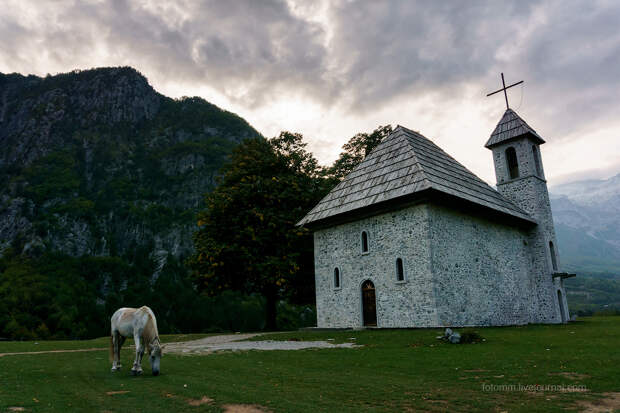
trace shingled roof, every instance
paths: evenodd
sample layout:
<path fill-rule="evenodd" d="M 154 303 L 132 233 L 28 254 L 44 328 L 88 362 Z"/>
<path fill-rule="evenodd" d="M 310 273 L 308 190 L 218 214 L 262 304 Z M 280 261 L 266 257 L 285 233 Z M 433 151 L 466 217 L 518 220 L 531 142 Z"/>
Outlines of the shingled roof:
<path fill-rule="evenodd" d="M 507 109 L 506 111 L 485 145 L 485 147 L 490 148 L 496 145 L 523 135 L 528 134 L 538 143 L 542 144 L 546 142 L 520 117 L 511 109 Z"/>
<path fill-rule="evenodd" d="M 316 224 L 327 219 L 341 218 L 346 215 L 381 204 L 399 204 L 395 201 L 428 190 L 438 192 L 462 199 L 492 210 L 531 222 L 535 222 L 527 213 L 505 198 L 428 139 L 418 133 L 403 127 L 399 126 L 387 137 L 348 175 L 296 225 Z"/>

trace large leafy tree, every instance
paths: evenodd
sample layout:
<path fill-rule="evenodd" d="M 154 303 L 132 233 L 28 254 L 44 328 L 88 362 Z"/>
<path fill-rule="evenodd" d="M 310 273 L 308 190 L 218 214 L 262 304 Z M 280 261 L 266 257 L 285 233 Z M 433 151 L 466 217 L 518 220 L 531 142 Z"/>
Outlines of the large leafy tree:
<path fill-rule="evenodd" d="M 291 292 L 291 287 L 300 284 L 299 277 L 312 280 L 312 266 L 300 265 L 312 260 L 312 237 L 308 230 L 294 226 L 325 193 L 324 180 L 319 177 L 320 169 L 316 160 L 305 148 L 301 135 L 283 131 L 279 136 L 270 140 L 258 139 L 246 140 L 233 150 L 230 161 L 222 170 L 217 188 L 205 197 L 205 208 L 198 216 L 198 230 L 194 236 L 195 254 L 188 260 L 200 290 L 214 296 L 225 290 L 235 290 L 247 293 L 258 293 L 265 296 L 267 329 L 276 328 L 276 302 Z"/>

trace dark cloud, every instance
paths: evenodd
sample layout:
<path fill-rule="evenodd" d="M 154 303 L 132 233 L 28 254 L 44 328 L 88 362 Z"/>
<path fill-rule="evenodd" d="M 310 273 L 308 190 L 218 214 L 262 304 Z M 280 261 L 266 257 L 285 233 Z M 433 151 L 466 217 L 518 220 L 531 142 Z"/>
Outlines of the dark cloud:
<path fill-rule="evenodd" d="M 51 16 L 42 11 L 38 14 L 42 24 L 27 28 L 6 18 L 0 20 L 0 32 L 11 46 L 2 48 L 3 59 L 16 59 L 23 50 L 35 57 L 37 51 L 31 50 L 34 42 L 62 67 L 75 62 L 77 57 L 96 55 L 102 47 L 116 65 L 120 61 L 143 70 L 154 71 L 167 77 L 207 84 L 231 98 L 249 106 L 262 103 L 280 90 L 297 89 L 320 101 L 327 100 L 333 89 L 325 78 L 326 51 L 321 43 L 323 32 L 319 25 L 302 20 L 294 16 L 285 2 L 276 0 L 257 1 L 249 0 L 232 1 L 174 2 L 174 6 L 154 8 L 145 3 L 132 2 L 127 0 L 100 2 L 55 3 L 48 10 Z M 40 3 L 32 2 L 32 10 L 37 10 Z M 317 82 L 325 87 L 316 88 Z"/>
<path fill-rule="evenodd" d="M 563 135 L 569 134 L 584 125 L 597 125 L 599 121 L 604 121 L 616 117 L 619 110 L 617 95 L 620 90 L 620 78 L 617 74 L 620 66 L 620 34 L 617 29 L 620 18 L 620 3 L 614 2 L 604 4 L 600 2 L 576 2 L 557 5 L 547 11 L 548 22 L 538 26 L 520 52 L 517 66 L 525 76 L 531 80 L 527 92 L 530 96 L 530 103 L 545 113 L 546 122 L 557 134 L 557 139 L 562 139 Z"/>
<path fill-rule="evenodd" d="M 620 88 L 620 78 L 617 74 L 620 62 L 620 37 L 617 30 L 620 17 L 620 3 L 574 2 L 456 2 L 405 1 L 401 2 L 347 2 L 333 8 L 331 20 L 334 26 L 333 56 L 345 70 L 342 79 L 345 88 L 353 95 L 352 101 L 356 109 L 366 111 L 404 95 L 439 94 L 445 101 L 461 98 L 466 85 L 479 85 L 481 100 L 485 93 L 497 88 L 500 70 L 513 80 L 526 79 L 525 94 L 529 108 L 546 111 L 549 124 L 560 125 L 555 131 L 559 134 L 570 133 L 570 122 L 564 122 L 565 117 L 589 120 L 611 116 L 618 111 L 617 93 Z"/>
<path fill-rule="evenodd" d="M 41 21 L 37 25 L 23 23 L 19 15 L 6 11 L 0 12 L 0 59 L 15 62 L 14 67 L 27 68 L 30 58 L 34 66 L 38 54 L 45 53 L 48 60 L 67 70 L 104 54 L 112 64 L 127 64 L 170 81 L 193 82 L 214 88 L 233 101 L 250 108 L 275 100 L 281 92 L 302 94 L 327 108 L 337 107 L 350 113 L 365 114 L 405 96 L 417 97 L 430 93 L 445 102 L 462 99 L 467 86 L 479 87 L 481 100 L 485 93 L 497 88 L 499 71 L 505 71 L 509 80 L 526 79 L 525 98 L 529 109 L 544 112 L 546 121 L 561 135 L 568 133 L 577 120 L 608 119 L 618 112 L 617 96 L 620 84 L 617 71 L 620 66 L 619 2 L 587 1 L 564 2 L 494 1 L 443 2 L 433 1 L 351 1 L 329 2 L 323 21 L 312 14 L 320 8 L 309 6 L 302 1 L 292 7 L 285 0 L 179 1 L 167 3 L 115 0 L 103 2 L 32 2 L 29 6 Z"/>
<path fill-rule="evenodd" d="M 440 89 L 450 90 L 452 95 L 459 95 L 460 83 L 478 81 L 493 69 L 496 60 L 495 52 L 511 35 L 511 31 L 515 29 L 526 19 L 530 9 L 524 1 L 519 8 L 497 2 L 456 2 L 404 1 L 400 2 L 351 2 L 343 3 L 332 10 L 332 20 L 335 28 L 334 45 L 334 55 L 345 69 L 346 87 L 356 95 L 355 102 L 358 108 L 371 107 L 385 100 L 412 93 L 436 92 Z M 511 18 L 500 18 L 507 15 Z"/>

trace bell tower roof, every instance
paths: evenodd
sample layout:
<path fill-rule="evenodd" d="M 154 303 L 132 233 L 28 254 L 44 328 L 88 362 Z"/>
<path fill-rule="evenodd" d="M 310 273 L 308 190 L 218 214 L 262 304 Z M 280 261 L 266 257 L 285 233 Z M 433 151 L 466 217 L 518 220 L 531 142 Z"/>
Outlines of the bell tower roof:
<path fill-rule="evenodd" d="M 491 149 L 493 146 L 527 135 L 539 144 L 543 144 L 545 142 L 536 131 L 532 128 L 517 114 L 512 109 L 508 108 L 497 125 L 484 147 Z"/>

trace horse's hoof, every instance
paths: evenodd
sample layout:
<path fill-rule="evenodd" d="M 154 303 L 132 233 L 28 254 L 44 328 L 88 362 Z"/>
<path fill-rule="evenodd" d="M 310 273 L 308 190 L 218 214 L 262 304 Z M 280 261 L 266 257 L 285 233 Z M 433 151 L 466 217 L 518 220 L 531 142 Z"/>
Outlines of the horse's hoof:
<path fill-rule="evenodd" d="M 140 370 L 132 370 L 131 372 L 133 376 L 137 376 L 142 374 L 142 371 Z"/>

